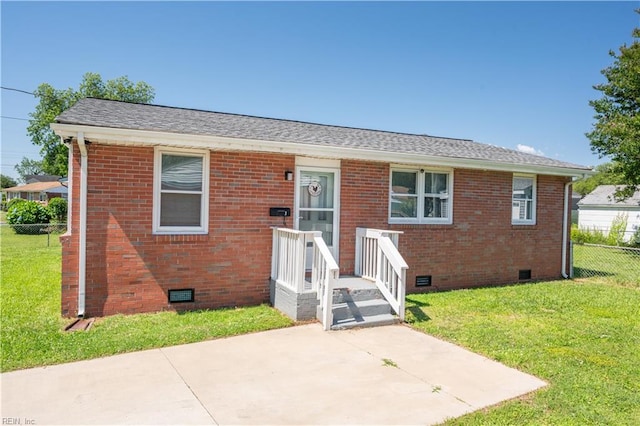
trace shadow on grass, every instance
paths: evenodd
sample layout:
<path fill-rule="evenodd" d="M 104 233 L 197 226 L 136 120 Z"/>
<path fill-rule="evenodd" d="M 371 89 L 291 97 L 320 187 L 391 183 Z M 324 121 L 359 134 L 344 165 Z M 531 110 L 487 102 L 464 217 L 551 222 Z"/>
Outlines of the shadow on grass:
<path fill-rule="evenodd" d="M 414 322 L 412 323 L 429 321 L 432 319 L 420 308 L 430 306 L 430 304 L 424 301 L 411 296 L 406 296 L 406 305 L 405 309 L 410 313 L 411 320 L 407 322 Z"/>
<path fill-rule="evenodd" d="M 577 267 L 574 266 L 574 278 L 585 278 L 597 276 L 606 277 L 614 276 L 615 274 L 610 272 L 599 270 Z"/>

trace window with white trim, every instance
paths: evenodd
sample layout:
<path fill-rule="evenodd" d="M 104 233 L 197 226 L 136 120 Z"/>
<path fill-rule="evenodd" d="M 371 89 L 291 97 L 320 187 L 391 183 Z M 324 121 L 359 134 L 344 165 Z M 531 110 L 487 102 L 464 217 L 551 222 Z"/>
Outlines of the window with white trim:
<path fill-rule="evenodd" d="M 452 171 L 418 169 L 392 168 L 390 178 L 389 223 L 414 223 L 437 224 L 452 224 L 452 193 L 453 175 Z"/>
<path fill-rule="evenodd" d="M 512 193 L 512 224 L 527 224 L 531 225 L 535 224 L 536 220 L 535 214 L 536 210 L 536 177 L 533 175 L 522 175 L 514 174 L 513 178 Z"/>
<path fill-rule="evenodd" d="M 159 234 L 204 234 L 208 233 L 209 151 L 183 150 L 174 150 L 157 147 L 155 152 L 154 173 L 153 232 Z"/>

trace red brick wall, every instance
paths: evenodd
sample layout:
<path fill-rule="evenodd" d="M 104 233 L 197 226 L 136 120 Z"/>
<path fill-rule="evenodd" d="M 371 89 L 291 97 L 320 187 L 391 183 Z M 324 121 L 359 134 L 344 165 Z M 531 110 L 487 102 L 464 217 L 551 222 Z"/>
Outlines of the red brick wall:
<path fill-rule="evenodd" d="M 268 287 L 271 256 L 271 225 L 282 225 L 282 219 L 269 216 L 269 206 L 293 206 L 294 183 L 283 179 L 284 170 L 293 170 L 295 161 L 293 156 L 212 152 L 210 158 L 209 235 L 152 235 L 154 149 L 138 147 L 107 146 L 94 143 L 89 146 L 86 305 L 86 315 L 104 315 L 175 309 L 198 309 L 259 304 L 269 300 Z M 62 313 L 71 317 L 77 313 L 77 278 L 73 273 L 77 260 L 78 213 L 74 210 L 73 236 L 64 243 Z M 167 304 L 167 290 L 176 288 L 195 288 L 195 303 Z M 74 172 L 74 184 L 79 183 L 79 174 Z"/>
<path fill-rule="evenodd" d="M 256 304 L 268 301 L 271 248 L 271 226 L 282 226 L 282 219 L 268 216 L 270 206 L 294 207 L 294 181 L 284 181 L 283 172 L 295 168 L 295 156 L 211 151 L 209 235 L 153 236 L 152 227 L 154 149 L 145 147 L 108 146 L 93 142 L 89 147 L 86 315 L 92 316 L 174 309 L 197 309 Z M 452 225 L 388 225 L 389 164 L 343 160 L 341 166 L 340 268 L 343 274 L 353 274 L 356 226 L 401 230 L 400 250 L 409 265 L 407 292 L 517 282 L 519 269 L 531 269 L 533 280 L 560 277 L 563 193 L 564 177 L 537 176 L 537 224 L 533 226 L 511 226 L 511 198 L 512 174 L 461 169 L 454 172 L 454 220 Z M 79 188 L 79 153 L 74 146 L 72 234 L 63 237 L 62 294 L 62 315 L 77 315 Z M 167 291 L 176 288 L 195 288 L 195 303 L 167 304 Z M 415 275 L 433 275 L 433 287 L 415 288 Z"/>
<path fill-rule="evenodd" d="M 534 226 L 511 225 L 512 173 L 458 169 L 454 173 L 453 208 L 453 225 L 387 225 L 389 166 L 376 163 L 343 161 L 341 203 L 342 214 L 341 235 L 341 268 L 343 273 L 353 273 L 355 226 L 361 226 L 404 231 L 400 238 L 400 251 L 410 267 L 407 273 L 407 292 L 447 289 L 518 282 L 518 270 L 531 269 L 532 279 L 552 279 L 561 277 L 562 226 L 564 177 L 537 176 L 537 220 Z M 415 287 L 416 275 L 432 275 L 432 287 Z"/>

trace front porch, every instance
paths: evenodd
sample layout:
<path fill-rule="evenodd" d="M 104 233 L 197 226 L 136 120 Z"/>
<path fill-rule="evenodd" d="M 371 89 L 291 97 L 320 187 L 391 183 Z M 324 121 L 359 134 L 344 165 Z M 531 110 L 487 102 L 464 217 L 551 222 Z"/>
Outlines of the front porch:
<path fill-rule="evenodd" d="M 310 320 L 315 318 L 322 322 L 324 330 L 384 325 L 404 321 L 404 302 L 407 265 L 397 249 L 400 232 L 357 227 L 356 234 L 355 276 L 339 276 L 340 269 L 334 257 L 322 238 L 322 233 L 318 231 L 300 231 L 284 228 L 273 228 L 272 266 L 270 284 L 271 304 L 296 321 Z"/>

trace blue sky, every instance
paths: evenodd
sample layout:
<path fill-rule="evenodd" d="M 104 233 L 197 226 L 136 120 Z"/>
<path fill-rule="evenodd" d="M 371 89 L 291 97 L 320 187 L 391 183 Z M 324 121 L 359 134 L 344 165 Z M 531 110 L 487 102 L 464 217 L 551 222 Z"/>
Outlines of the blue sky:
<path fill-rule="evenodd" d="M 376 129 L 471 139 L 508 148 L 535 151 L 549 157 L 584 165 L 595 165 L 607 160 L 592 154 L 585 133 L 591 129 L 594 114 L 587 101 L 601 96 L 592 86 L 605 80 L 599 71 L 613 63 L 608 51 L 632 42 L 631 30 L 638 25 L 637 2 L 242 2 L 1 2 L 2 86 L 31 91 L 44 81 L 58 88 L 77 87 L 84 72 L 99 72 L 105 80 L 125 75 L 133 81 L 144 80 L 155 88 L 157 104 Z M 1 173 L 16 177 L 13 167 L 22 157 L 39 158 L 39 150 L 26 135 L 26 120 L 36 104 L 34 97 L 2 89 Z"/>

